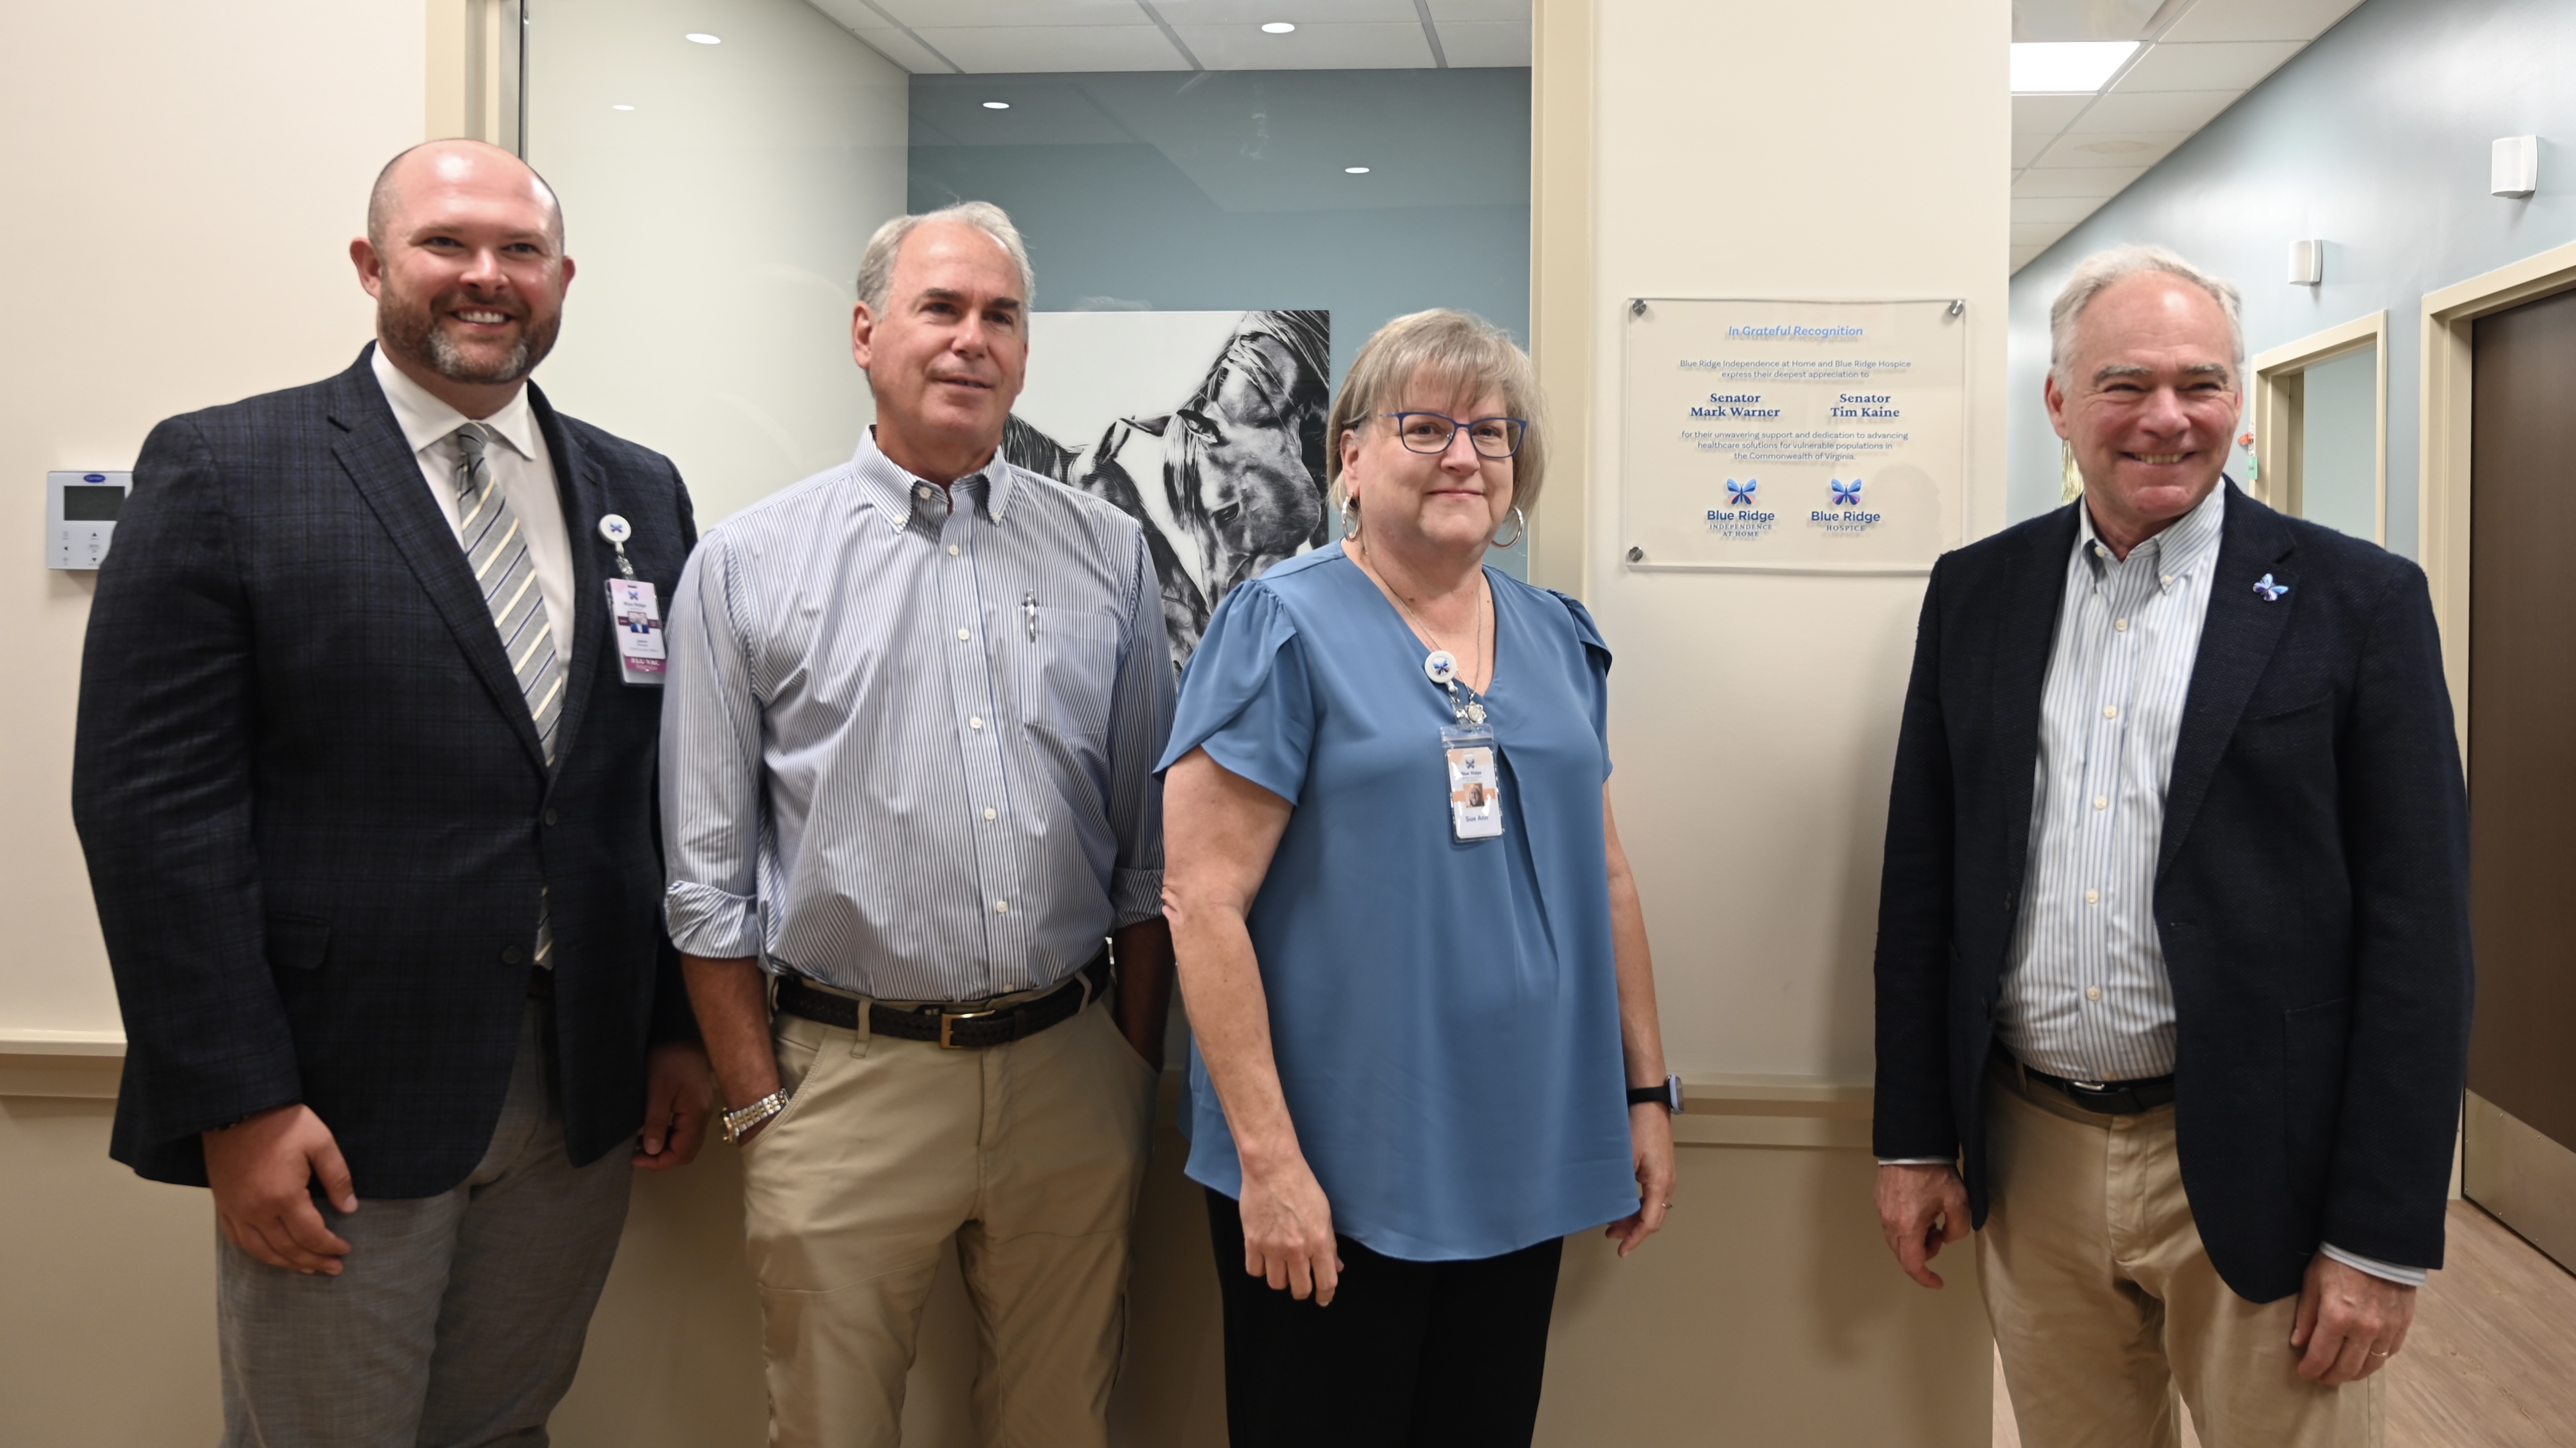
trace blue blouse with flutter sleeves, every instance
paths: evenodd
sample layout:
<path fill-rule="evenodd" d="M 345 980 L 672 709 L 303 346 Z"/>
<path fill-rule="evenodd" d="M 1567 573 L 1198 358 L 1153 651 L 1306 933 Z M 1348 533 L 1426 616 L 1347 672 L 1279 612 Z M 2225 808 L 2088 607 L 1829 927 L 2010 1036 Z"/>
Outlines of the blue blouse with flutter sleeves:
<path fill-rule="evenodd" d="M 1582 604 L 1487 569 L 1497 619 L 1494 679 L 1483 698 L 1498 745 L 1505 827 L 1499 839 L 1453 840 L 1441 730 L 1454 722 L 1449 696 L 1423 672 L 1424 647 L 1376 586 L 1336 544 L 1282 563 L 1227 595 L 1185 671 L 1164 769 L 1200 746 L 1222 767 L 1287 799 L 1295 807 L 1249 917 L 1282 1086 L 1303 1150 L 1330 1201 L 1335 1229 L 1397 1259 L 1452 1260 L 1490 1257 L 1624 1217 L 1637 1208 L 1621 1049 L 1603 823 L 1608 651 Z M 1195 1042 L 1181 1124 L 1193 1141 L 1186 1174 L 1232 1197 L 1242 1193 L 1241 1163 Z"/>

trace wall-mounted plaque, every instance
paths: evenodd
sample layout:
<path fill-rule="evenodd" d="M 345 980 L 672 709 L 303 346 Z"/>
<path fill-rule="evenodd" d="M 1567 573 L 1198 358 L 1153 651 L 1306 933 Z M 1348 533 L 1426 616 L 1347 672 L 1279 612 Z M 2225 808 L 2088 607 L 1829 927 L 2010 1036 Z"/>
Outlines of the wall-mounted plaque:
<path fill-rule="evenodd" d="M 1964 537 L 1966 442 L 1966 319 L 1955 301 L 1833 302 L 1646 298 L 1630 303 L 1625 321 L 1621 549 L 1631 568 L 1835 573 L 1920 573 Z"/>

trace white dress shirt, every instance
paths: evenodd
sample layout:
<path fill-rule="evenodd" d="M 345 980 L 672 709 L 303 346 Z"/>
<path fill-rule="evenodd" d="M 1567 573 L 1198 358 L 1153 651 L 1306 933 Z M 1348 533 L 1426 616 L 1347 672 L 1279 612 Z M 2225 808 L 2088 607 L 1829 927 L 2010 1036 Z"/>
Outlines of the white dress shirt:
<path fill-rule="evenodd" d="M 522 386 L 505 406 L 481 421 L 505 445 L 486 448 L 486 461 L 519 523 L 546 608 L 558 656 L 569 662 L 573 654 L 573 572 L 567 526 L 547 445 Z M 469 419 L 395 367 L 379 342 L 372 355 L 373 372 L 451 531 L 460 526 L 455 433 Z"/>

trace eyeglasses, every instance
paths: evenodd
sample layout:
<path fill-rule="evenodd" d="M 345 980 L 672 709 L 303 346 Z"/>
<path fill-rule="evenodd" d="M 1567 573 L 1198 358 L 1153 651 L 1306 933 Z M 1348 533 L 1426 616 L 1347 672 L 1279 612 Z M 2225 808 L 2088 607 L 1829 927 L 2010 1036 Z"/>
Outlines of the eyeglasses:
<path fill-rule="evenodd" d="M 1459 428 L 1466 428 L 1473 451 L 1486 458 L 1505 459 L 1515 456 L 1523 441 L 1529 424 L 1523 419 L 1497 416 L 1461 421 L 1440 413 L 1415 411 L 1381 414 L 1396 421 L 1398 436 L 1407 449 L 1421 454 L 1440 454 L 1446 452 Z"/>

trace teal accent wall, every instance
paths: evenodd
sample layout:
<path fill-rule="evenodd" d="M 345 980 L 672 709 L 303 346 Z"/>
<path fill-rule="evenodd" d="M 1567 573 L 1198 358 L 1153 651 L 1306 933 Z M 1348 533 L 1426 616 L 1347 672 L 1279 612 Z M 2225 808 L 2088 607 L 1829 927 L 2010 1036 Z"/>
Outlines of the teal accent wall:
<path fill-rule="evenodd" d="M 2092 250 L 2123 243 L 2162 243 L 2242 288 L 2249 356 L 2384 308 L 2389 311 L 2388 546 L 2413 558 L 2419 539 L 2421 304 L 2422 295 L 2576 238 L 2576 4 L 2566 0 L 2369 0 L 2013 278 L 2010 314 L 2008 512 L 2017 521 L 2058 505 L 2060 449 L 2040 398 L 2048 357 L 2047 308 L 2073 267 Z M 2496 137 L 2540 136 L 2539 192 L 2521 201 L 2488 195 L 2489 146 Z M 2322 286 L 2286 283 L 2288 244 L 2310 237 L 2326 241 Z"/>
<path fill-rule="evenodd" d="M 1441 305 L 1476 312 L 1528 344 L 1529 294 L 1530 71 L 1524 67 L 1434 70 L 1152 72 L 913 76 L 910 83 L 909 209 L 918 212 L 962 199 L 988 200 L 1008 210 L 1030 245 L 1040 310 L 1327 308 L 1331 313 L 1334 384 L 1374 329 L 1396 316 Z M 1526 544 L 1496 561 L 1526 578 Z"/>

